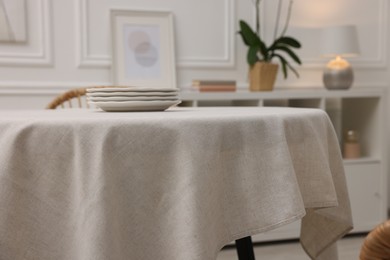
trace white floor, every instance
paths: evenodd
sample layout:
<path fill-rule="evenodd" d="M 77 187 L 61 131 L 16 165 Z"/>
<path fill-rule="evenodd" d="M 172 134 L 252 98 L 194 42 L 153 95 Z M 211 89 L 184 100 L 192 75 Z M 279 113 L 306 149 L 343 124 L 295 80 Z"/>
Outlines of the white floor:
<path fill-rule="evenodd" d="M 287 242 L 285 243 L 265 244 L 255 245 L 254 249 L 256 258 L 257 260 L 261 260 L 265 259 L 270 260 L 311 260 L 305 253 L 299 243 L 300 242 Z M 364 236 L 359 236 L 357 237 L 349 237 L 345 238 L 338 242 L 339 260 L 355 260 L 359 259 L 359 255 L 360 249 L 364 239 Z M 229 248 L 227 249 L 223 249 L 218 256 L 217 260 L 238 260 L 237 254 L 235 248 Z"/>

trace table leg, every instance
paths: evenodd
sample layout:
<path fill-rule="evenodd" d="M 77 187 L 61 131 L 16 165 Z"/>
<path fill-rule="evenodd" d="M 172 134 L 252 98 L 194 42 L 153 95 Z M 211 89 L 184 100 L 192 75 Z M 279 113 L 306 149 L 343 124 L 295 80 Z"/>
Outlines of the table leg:
<path fill-rule="evenodd" d="M 250 236 L 236 240 L 235 242 L 237 250 L 238 258 L 240 260 L 255 260 L 252 241 Z"/>

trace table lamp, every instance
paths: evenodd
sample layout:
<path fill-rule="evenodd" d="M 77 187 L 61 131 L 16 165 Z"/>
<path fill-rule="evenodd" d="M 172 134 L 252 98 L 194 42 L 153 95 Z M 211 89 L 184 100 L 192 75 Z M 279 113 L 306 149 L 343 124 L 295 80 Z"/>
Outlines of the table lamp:
<path fill-rule="evenodd" d="M 353 71 L 351 66 L 347 60 L 343 59 L 343 57 L 353 57 L 359 55 L 359 47 L 356 27 L 352 25 L 341 26 L 324 28 L 322 32 L 322 56 L 333 57 L 335 58 L 327 64 L 323 74 L 323 81 L 326 88 L 331 90 L 336 89 L 349 89 L 353 82 Z"/>

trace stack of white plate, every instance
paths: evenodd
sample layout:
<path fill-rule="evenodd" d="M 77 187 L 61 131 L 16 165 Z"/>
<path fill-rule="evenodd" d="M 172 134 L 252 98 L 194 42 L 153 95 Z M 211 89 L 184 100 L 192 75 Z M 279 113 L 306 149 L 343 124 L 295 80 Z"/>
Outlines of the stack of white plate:
<path fill-rule="evenodd" d="M 107 112 L 128 111 L 163 111 L 182 102 L 178 98 L 178 90 L 170 88 L 152 88 L 130 87 L 106 87 L 104 88 L 91 88 L 87 89 L 87 97 L 88 103 L 92 104 Z"/>

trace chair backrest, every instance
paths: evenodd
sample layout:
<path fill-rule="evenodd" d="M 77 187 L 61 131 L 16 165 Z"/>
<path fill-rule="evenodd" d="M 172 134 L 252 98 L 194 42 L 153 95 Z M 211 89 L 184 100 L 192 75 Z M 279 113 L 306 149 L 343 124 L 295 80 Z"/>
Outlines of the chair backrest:
<path fill-rule="evenodd" d="M 390 220 L 387 220 L 374 228 L 366 237 L 361 248 L 360 255 L 360 260 L 390 259 Z"/>
<path fill-rule="evenodd" d="M 77 89 L 72 89 L 65 92 L 56 97 L 47 105 L 46 109 L 56 109 L 60 107 L 63 108 L 71 108 L 76 107 L 81 108 L 86 107 L 84 108 L 89 108 L 88 102 L 87 102 L 85 97 L 86 91 L 87 88 L 75 88 Z"/>

